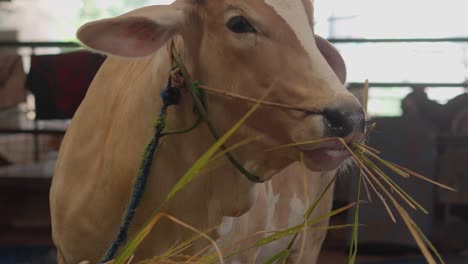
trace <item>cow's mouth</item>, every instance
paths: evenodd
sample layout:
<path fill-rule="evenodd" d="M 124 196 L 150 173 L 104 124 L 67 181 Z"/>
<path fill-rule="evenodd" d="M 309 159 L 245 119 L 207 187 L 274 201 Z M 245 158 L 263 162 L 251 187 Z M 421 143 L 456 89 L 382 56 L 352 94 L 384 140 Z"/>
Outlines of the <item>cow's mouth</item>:
<path fill-rule="evenodd" d="M 322 143 L 316 144 L 309 146 L 301 146 L 297 148 L 304 154 L 304 159 L 306 166 L 313 170 L 332 170 L 337 168 L 345 162 L 351 155 L 350 151 L 339 141 L 337 140 L 335 141 L 327 141 Z"/>

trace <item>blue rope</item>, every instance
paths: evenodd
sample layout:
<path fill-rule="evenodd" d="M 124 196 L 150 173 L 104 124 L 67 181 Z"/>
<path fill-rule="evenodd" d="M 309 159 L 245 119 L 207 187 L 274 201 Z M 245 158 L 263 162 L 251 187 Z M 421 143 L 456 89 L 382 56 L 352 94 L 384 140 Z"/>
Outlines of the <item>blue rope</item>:
<path fill-rule="evenodd" d="M 131 197 L 123 220 L 113 244 L 108 250 L 104 258 L 101 263 L 107 262 L 113 259 L 122 243 L 124 243 L 127 239 L 129 227 L 134 217 L 135 212 L 140 202 L 145 190 L 147 180 L 149 175 L 155 152 L 158 147 L 160 139 L 164 136 L 163 131 L 166 125 L 167 109 L 169 106 L 178 104 L 180 100 L 180 89 L 172 86 L 172 77 L 170 76 L 168 80 L 167 88 L 161 92 L 161 96 L 163 103 L 158 117 L 155 124 L 155 133 L 153 137 L 147 145 L 145 149 L 142 162 L 140 166 L 138 175 L 135 181 Z"/>

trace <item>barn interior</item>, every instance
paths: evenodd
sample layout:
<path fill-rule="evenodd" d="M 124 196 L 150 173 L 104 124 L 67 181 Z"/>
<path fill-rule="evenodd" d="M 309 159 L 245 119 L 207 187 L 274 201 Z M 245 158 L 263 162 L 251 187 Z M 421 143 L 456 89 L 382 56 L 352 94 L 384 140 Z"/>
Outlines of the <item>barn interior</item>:
<path fill-rule="evenodd" d="M 392 178 L 429 212 L 410 211 L 411 217 L 440 253 L 447 264 L 468 263 L 468 171 L 463 167 L 468 160 L 468 29 L 467 2 L 463 0 L 442 1 L 428 0 L 314 0 L 315 33 L 329 40 L 339 50 L 348 68 L 347 87 L 363 102 L 367 102 L 367 116 L 376 126 L 366 141 L 370 147 L 380 150 L 383 158 L 455 189 L 452 193 L 427 182 L 390 174 Z M 169 4 L 172 0 L 39 0 L 0 0 L 0 263 L 56 263 L 56 254 L 51 235 L 49 192 L 60 144 L 73 116 L 94 76 L 106 57 L 83 50 L 75 36 L 76 28 L 89 21 L 114 16 L 136 8 L 152 4 Z M 385 207 L 376 195 L 369 201 L 364 193 L 357 199 L 358 173 L 355 169 L 341 171 L 336 183 L 333 207 L 339 209 L 357 200 L 367 200 L 359 209 L 358 251 L 356 264 L 406 264 L 427 263 L 403 220 L 397 217 L 395 224 L 391 219 Z M 318 263 L 333 264 L 348 263 L 353 234 L 352 227 L 329 231 Z M 331 217 L 330 225 L 345 225 L 354 223 L 355 209 Z M 369 80 L 368 90 L 365 89 L 365 80 Z"/>

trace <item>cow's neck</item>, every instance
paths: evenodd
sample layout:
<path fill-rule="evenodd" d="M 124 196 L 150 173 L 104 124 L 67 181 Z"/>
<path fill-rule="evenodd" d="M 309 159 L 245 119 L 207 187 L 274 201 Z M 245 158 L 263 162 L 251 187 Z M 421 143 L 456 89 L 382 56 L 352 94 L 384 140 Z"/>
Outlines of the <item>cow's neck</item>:
<path fill-rule="evenodd" d="M 202 228 L 217 226 L 222 216 L 229 216 L 240 215 L 249 209 L 254 199 L 254 184 L 246 179 L 225 158 L 221 158 L 219 162 L 208 166 L 207 171 L 203 172 L 192 182 L 185 187 L 168 206 L 168 212 L 182 218 L 189 218 L 192 225 Z M 216 141 L 203 122 L 195 129 L 185 134 L 165 137 L 155 155 L 155 161 L 152 168 L 152 174 L 149 179 L 145 196 L 141 206 L 145 207 L 154 208 L 165 198 L 168 192 L 201 155 Z M 195 121 L 197 117 L 193 110 L 193 102 L 189 93 L 185 90 L 178 105 L 169 108 L 167 122 L 167 129 L 174 129 L 190 127 Z M 156 87 L 164 87 L 171 67 L 168 49 L 161 49 L 153 63 L 153 72 L 158 73 L 153 80 Z M 149 87 L 139 87 L 146 90 L 141 95 L 156 94 L 151 86 Z M 194 220 L 193 215 L 200 218 Z M 152 107 L 159 110 L 160 106 Z M 148 124 L 142 124 L 148 128 Z"/>

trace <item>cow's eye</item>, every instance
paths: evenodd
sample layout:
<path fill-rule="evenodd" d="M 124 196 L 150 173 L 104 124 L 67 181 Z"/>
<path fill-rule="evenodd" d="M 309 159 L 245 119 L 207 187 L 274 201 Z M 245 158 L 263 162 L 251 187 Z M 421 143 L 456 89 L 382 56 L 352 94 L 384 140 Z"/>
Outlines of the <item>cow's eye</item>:
<path fill-rule="evenodd" d="M 256 31 L 254 27 L 242 16 L 236 16 L 231 18 L 230 18 L 226 25 L 232 32 L 237 33 L 255 33 Z"/>

